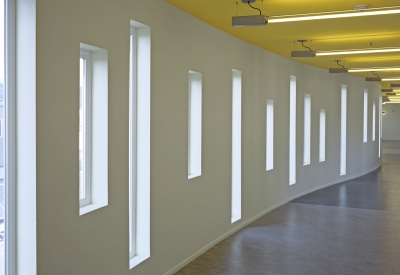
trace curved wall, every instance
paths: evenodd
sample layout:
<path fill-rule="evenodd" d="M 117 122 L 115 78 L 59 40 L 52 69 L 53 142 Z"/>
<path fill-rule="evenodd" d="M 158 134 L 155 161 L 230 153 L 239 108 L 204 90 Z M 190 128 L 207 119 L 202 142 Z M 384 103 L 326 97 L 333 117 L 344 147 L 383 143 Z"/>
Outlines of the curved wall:
<path fill-rule="evenodd" d="M 188 15 L 161 0 L 117 0 L 109 1 L 87 0 L 37 0 L 37 253 L 39 274 L 170 274 L 206 248 L 264 213 L 293 198 L 324 186 L 366 173 L 379 165 L 378 139 L 372 143 L 370 133 L 367 143 L 363 143 L 363 88 L 369 89 L 369 134 L 371 130 L 371 108 L 373 100 L 378 104 L 381 85 L 366 82 L 361 78 L 343 74 L 330 74 L 325 70 L 302 64 L 266 51 L 235 38 Z M 132 270 L 128 269 L 128 115 L 129 26 L 130 18 L 151 27 L 152 50 L 151 60 L 151 257 Z M 78 216 L 78 111 L 79 43 L 84 43 L 108 50 L 109 72 L 109 205 L 84 216 Z M 242 72 L 242 219 L 231 225 L 231 154 L 232 68 Z M 203 127 L 202 176 L 190 180 L 187 179 L 188 131 L 188 70 L 203 73 Z M 297 76 L 297 183 L 289 187 L 289 75 Z M 265 111 L 267 99 L 273 99 L 275 106 L 275 148 L 274 170 L 265 171 Z M 339 171 L 340 133 L 340 92 L 342 83 L 347 85 L 348 102 L 347 123 L 347 174 L 341 177 Z M 305 93 L 311 94 L 312 103 L 311 120 L 311 164 L 303 167 L 303 109 Z M 326 162 L 318 162 L 319 109 L 326 109 Z"/>

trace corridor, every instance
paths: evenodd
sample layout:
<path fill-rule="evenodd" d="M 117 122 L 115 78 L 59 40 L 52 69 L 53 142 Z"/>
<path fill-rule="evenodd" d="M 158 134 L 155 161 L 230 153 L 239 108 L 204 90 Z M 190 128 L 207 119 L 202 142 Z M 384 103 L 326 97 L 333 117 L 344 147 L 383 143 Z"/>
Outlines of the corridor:
<path fill-rule="evenodd" d="M 400 142 L 388 142 L 382 141 L 382 167 L 364 176 L 319 190 L 294 200 L 274 210 L 218 244 L 175 274 L 178 275 L 192 274 L 212 275 L 216 274 L 227 275 L 261 274 L 276 275 L 373 275 L 400 274 L 400 212 Z"/>

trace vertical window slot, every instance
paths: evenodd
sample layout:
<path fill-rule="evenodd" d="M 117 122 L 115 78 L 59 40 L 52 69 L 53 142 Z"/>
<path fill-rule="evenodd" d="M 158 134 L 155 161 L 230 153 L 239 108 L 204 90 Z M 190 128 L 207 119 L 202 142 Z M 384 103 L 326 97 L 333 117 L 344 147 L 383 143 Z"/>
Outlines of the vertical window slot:
<path fill-rule="evenodd" d="M 290 121 L 289 142 L 289 185 L 295 184 L 296 182 L 296 77 L 294 76 L 290 76 L 290 104 L 289 108 L 290 112 Z"/>
<path fill-rule="evenodd" d="M 326 138 L 326 110 L 324 109 L 323 108 L 320 112 L 320 126 L 319 131 L 320 129 L 319 136 L 319 161 L 321 162 L 325 161 L 325 154 L 326 146 L 325 148 Z"/>
<path fill-rule="evenodd" d="M 129 148 L 129 251 L 129 268 L 131 269 L 150 257 L 150 110 L 151 104 L 150 96 L 151 92 L 150 87 L 151 69 L 150 71 L 151 47 L 150 27 L 131 20 L 130 41 L 129 102 Z"/>
<path fill-rule="evenodd" d="M 376 124 L 376 106 L 375 102 L 373 102 L 372 109 L 372 141 L 375 141 L 376 137 L 376 126 L 375 128 Z"/>
<path fill-rule="evenodd" d="M 311 95 L 309 94 L 305 94 L 304 97 L 304 133 L 303 162 L 304 165 L 309 165 L 310 163 L 311 140 Z"/>
<path fill-rule="evenodd" d="M 364 117 L 363 123 L 363 141 L 364 143 L 367 142 L 367 138 L 368 134 L 367 135 L 368 121 L 368 91 L 366 88 L 364 91 L 364 114 L 363 119 Z"/>
<path fill-rule="evenodd" d="M 103 49 L 81 43 L 80 46 L 80 70 L 79 135 L 79 190 L 80 206 L 79 211 L 81 216 L 82 215 L 108 205 L 108 51 Z"/>
<path fill-rule="evenodd" d="M 274 101 L 272 100 L 267 100 L 266 115 L 266 170 L 272 170 L 274 167 L 274 114 Z"/>
<path fill-rule="evenodd" d="M 202 74 L 194 71 L 189 71 L 189 123 L 188 140 L 189 138 L 188 147 L 188 178 L 190 179 L 201 175 L 201 157 L 202 149 L 201 151 L 202 141 Z"/>
<path fill-rule="evenodd" d="M 347 145 L 346 146 L 347 139 L 346 141 L 347 135 L 346 131 L 347 129 L 347 86 L 345 85 L 341 85 L 341 132 L 340 153 L 340 175 L 345 175 L 346 173 L 346 161 L 347 155 L 346 157 Z"/>
<path fill-rule="evenodd" d="M 240 219 L 241 219 L 241 110 L 242 88 L 242 72 L 233 69 L 232 74 L 232 206 L 231 221 L 232 223 Z"/>

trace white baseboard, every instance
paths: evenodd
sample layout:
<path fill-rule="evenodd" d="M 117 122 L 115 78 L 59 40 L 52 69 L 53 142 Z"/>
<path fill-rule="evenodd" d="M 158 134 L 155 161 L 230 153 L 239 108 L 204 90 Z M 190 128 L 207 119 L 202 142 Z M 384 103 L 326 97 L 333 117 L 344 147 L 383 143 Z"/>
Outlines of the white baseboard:
<path fill-rule="evenodd" d="M 346 178 L 343 178 L 337 181 L 333 182 L 314 188 L 302 193 L 295 195 L 290 198 L 283 201 L 267 209 L 260 213 L 237 226 L 211 242 L 190 256 L 168 271 L 163 275 L 172 275 L 181 269 L 195 259 L 215 245 L 230 236 L 248 225 L 258 219 L 270 212 L 283 205 L 299 197 L 330 186 L 357 178 L 367 174 L 377 169 L 381 166 L 381 162 L 379 165 L 372 169 L 358 175 Z"/>

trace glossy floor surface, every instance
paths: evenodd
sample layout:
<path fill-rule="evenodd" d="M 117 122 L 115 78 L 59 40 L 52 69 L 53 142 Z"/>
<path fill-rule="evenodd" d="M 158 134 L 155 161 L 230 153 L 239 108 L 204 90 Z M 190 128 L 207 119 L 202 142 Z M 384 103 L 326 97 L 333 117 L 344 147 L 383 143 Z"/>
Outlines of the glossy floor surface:
<path fill-rule="evenodd" d="M 400 154 L 383 154 L 381 168 L 362 177 L 339 184 L 311 193 L 295 200 L 269 213 L 218 244 L 176 273 L 178 275 L 193 274 L 212 275 L 216 274 L 225 275 L 263 274 L 278 275 L 331 275 L 373 275 L 400 274 Z"/>

